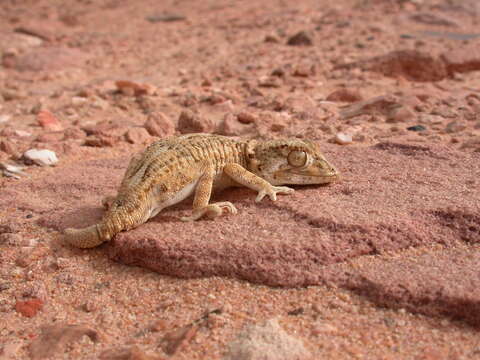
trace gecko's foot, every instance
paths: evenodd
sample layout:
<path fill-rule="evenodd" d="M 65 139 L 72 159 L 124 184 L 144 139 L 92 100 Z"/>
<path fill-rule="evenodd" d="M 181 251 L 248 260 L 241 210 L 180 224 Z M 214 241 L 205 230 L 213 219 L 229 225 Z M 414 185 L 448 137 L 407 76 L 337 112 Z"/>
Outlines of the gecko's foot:
<path fill-rule="evenodd" d="M 276 201 L 277 197 L 276 196 L 277 192 L 279 194 L 290 194 L 294 192 L 294 189 L 284 186 L 272 186 L 258 192 L 258 194 L 255 200 L 255 202 L 259 202 L 266 196 L 268 196 L 272 201 Z"/>
<path fill-rule="evenodd" d="M 101 202 L 103 207 L 107 210 L 111 207 L 115 199 L 115 197 L 113 196 L 107 196 L 103 198 Z"/>
<path fill-rule="evenodd" d="M 182 217 L 181 220 L 185 222 L 190 221 L 194 221 L 199 219 L 202 217 L 215 218 L 223 213 L 223 207 L 228 213 L 236 214 L 237 210 L 235 206 L 230 202 L 219 202 L 210 204 L 203 208 L 194 211 L 192 215 L 187 217 Z"/>

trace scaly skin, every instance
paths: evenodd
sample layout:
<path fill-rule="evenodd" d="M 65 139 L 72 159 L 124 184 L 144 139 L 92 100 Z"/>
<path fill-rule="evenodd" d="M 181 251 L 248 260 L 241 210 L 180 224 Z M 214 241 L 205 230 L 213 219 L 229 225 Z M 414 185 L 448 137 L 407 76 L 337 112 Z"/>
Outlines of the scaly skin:
<path fill-rule="evenodd" d="M 331 182 L 338 178 L 338 171 L 326 161 L 313 141 L 294 139 L 265 141 L 249 140 L 237 140 L 222 136 L 206 134 L 190 134 L 160 140 L 148 146 L 144 153 L 133 157 L 126 171 L 116 197 L 104 199 L 104 204 L 108 209 L 100 223 L 81 229 L 66 229 L 64 237 L 69 244 L 81 248 L 91 248 L 111 239 L 117 233 L 132 229 L 144 223 L 163 209 L 179 202 L 194 193 L 192 216 L 182 218 L 183 221 L 191 221 L 206 217 L 213 218 L 222 214 L 223 210 L 234 214 L 238 211 L 231 202 L 209 203 L 212 191 L 232 186 L 245 186 L 258 192 L 257 203 L 267 196 L 275 202 L 277 194 L 291 194 L 294 190 L 288 187 L 277 185 L 294 184 L 319 184 Z"/>

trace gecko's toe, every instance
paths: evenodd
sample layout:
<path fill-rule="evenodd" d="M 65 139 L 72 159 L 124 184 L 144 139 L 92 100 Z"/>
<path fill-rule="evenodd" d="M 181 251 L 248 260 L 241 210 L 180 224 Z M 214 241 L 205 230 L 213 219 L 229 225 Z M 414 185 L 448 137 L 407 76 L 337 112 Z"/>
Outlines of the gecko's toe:
<path fill-rule="evenodd" d="M 257 202 L 257 203 L 261 201 L 267 194 L 268 193 L 264 190 L 260 190 L 262 191 L 259 191 L 257 197 L 256 196 L 255 202 Z"/>
<path fill-rule="evenodd" d="M 273 186 L 275 193 L 284 194 L 290 194 L 294 192 L 295 190 L 292 188 L 284 186 Z"/>
<path fill-rule="evenodd" d="M 261 190 L 258 194 L 255 200 L 255 202 L 259 202 L 266 196 L 268 196 L 272 201 L 276 201 L 277 199 L 277 194 L 290 194 L 294 192 L 294 189 L 284 186 L 271 186 L 270 188 Z"/>
<path fill-rule="evenodd" d="M 194 211 L 191 216 L 185 217 L 181 217 L 180 220 L 184 222 L 194 221 L 199 219 L 205 216 L 211 219 L 219 216 L 223 213 L 223 209 L 232 214 L 236 214 L 238 212 L 235 206 L 230 202 L 219 202 L 210 204 L 203 208 Z"/>
<path fill-rule="evenodd" d="M 216 205 L 223 209 L 224 207 L 226 211 L 232 214 L 236 214 L 238 211 L 234 205 L 230 202 L 219 202 L 211 205 Z"/>

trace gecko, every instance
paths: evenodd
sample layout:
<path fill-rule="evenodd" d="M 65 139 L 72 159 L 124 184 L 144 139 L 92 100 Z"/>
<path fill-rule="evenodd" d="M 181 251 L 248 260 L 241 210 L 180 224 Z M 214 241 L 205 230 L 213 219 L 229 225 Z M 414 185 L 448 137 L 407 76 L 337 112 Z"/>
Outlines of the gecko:
<path fill-rule="evenodd" d="M 159 140 L 148 146 L 144 152 L 133 156 L 130 161 L 115 197 L 109 196 L 101 200 L 106 210 L 100 223 L 80 229 L 68 228 L 64 230 L 64 238 L 67 243 L 77 248 L 92 248 L 112 239 L 117 233 L 138 227 L 167 207 L 174 205 L 193 195 L 193 208 L 190 216 L 181 217 L 181 221 L 194 221 L 203 218 L 214 218 L 224 213 L 237 214 L 237 209 L 230 201 L 210 202 L 212 192 L 235 186 L 243 186 L 258 192 L 255 201 L 259 202 L 266 196 L 275 202 L 278 194 L 291 194 L 295 190 L 284 185 L 326 184 L 335 181 L 339 176 L 338 170 L 326 160 L 319 148 L 313 141 L 295 138 L 291 139 L 261 140 L 252 139 L 244 140 L 209 134 L 189 134 L 181 136 L 174 136 Z"/>

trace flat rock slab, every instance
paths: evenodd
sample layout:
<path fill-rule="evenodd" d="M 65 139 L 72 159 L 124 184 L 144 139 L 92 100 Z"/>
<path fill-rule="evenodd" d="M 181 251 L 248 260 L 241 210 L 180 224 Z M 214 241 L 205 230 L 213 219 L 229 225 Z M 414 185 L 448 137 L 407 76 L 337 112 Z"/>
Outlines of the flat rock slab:
<path fill-rule="evenodd" d="M 323 146 L 327 156 L 342 172 L 343 178 L 340 182 L 327 186 L 298 187 L 293 195 L 280 197 L 276 203 L 266 200 L 259 204 L 254 203 L 255 194 L 247 189 L 229 189 L 218 195 L 216 199 L 233 201 L 240 214 L 223 216 L 217 219 L 183 223 L 178 218 L 189 213 L 191 204 L 185 203 L 167 210 L 137 229 L 119 234 L 105 249 L 111 258 L 127 264 L 145 267 L 163 274 L 180 277 L 227 276 L 269 285 L 284 286 L 299 286 L 319 284 L 332 281 L 345 284 L 345 274 L 336 278 L 331 271 L 335 266 L 354 258 L 439 243 L 449 248 L 461 241 L 472 244 L 480 241 L 480 154 L 459 152 L 446 147 L 389 143 L 382 143 L 369 147 L 341 147 L 329 144 Z M 0 192 L 0 205 L 40 214 L 39 224 L 62 231 L 66 226 L 83 227 L 99 221 L 102 213 L 100 202 L 102 197 L 114 193 L 127 164 L 127 159 L 85 161 L 70 167 L 62 167 L 52 170 L 52 176 L 13 184 Z"/>
<path fill-rule="evenodd" d="M 350 278 L 342 285 L 364 296 L 379 306 L 397 309 L 403 308 L 415 313 L 422 313 L 429 316 L 446 317 L 463 322 L 476 328 L 480 327 L 480 257 L 479 246 L 437 251 L 431 251 L 421 254 L 417 253 L 399 258 L 375 259 L 357 268 L 357 274 Z M 476 225 L 480 227 L 480 222 Z"/>

